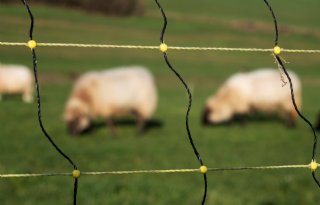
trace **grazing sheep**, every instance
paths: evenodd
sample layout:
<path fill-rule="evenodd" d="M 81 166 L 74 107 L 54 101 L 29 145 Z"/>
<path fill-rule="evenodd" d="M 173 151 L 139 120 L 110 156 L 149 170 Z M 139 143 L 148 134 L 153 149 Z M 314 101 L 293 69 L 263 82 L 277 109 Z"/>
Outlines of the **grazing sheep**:
<path fill-rule="evenodd" d="M 28 103 L 32 102 L 33 98 L 33 77 L 31 71 L 26 67 L 22 65 L 8 65 L 0 64 L 0 100 L 2 99 L 2 95 L 22 94 L 22 97 L 23 101 Z"/>
<path fill-rule="evenodd" d="M 133 66 L 129 67 L 121 67 L 104 71 L 88 72 L 80 77 L 75 84 L 72 92 L 65 109 L 64 118 L 68 125 L 68 129 L 71 134 L 75 135 L 79 134 L 89 128 L 92 121 L 93 120 L 99 117 L 105 118 L 108 127 L 110 127 L 112 134 L 115 135 L 112 119 L 114 117 L 119 117 L 131 114 L 131 113 L 135 114 L 137 118 L 138 130 L 140 133 L 144 130 L 145 122 L 151 118 L 156 108 L 157 102 L 157 92 L 153 77 L 151 74 L 146 68 L 138 66 Z"/>
<path fill-rule="evenodd" d="M 281 87 L 280 76 L 278 69 L 260 69 L 258 70 L 246 73 L 239 73 L 232 76 L 219 88 L 216 94 L 208 99 L 205 106 L 203 117 L 203 123 L 207 125 L 211 124 L 214 125 L 229 122 L 239 116 L 245 116 L 253 112 L 258 112 L 266 114 L 284 114 L 288 121 L 288 126 L 294 126 L 297 118 L 297 115 L 292 104 L 289 86 Z M 293 84 L 296 103 L 299 109 L 301 109 L 301 84 L 297 75 L 289 71 L 290 76 Z"/>

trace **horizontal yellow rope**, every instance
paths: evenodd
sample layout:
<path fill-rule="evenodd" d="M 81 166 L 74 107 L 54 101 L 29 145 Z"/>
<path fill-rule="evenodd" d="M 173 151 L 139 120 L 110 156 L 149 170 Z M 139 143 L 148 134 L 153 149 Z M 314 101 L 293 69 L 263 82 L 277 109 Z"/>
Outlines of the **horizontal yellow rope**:
<path fill-rule="evenodd" d="M 201 173 L 199 168 L 197 169 L 178 169 L 156 170 L 147 170 L 125 171 L 115 171 L 93 172 L 81 172 L 81 175 L 115 175 L 136 174 L 155 174 L 176 173 L 188 173 L 197 172 Z M 290 169 L 305 168 L 309 168 L 310 170 L 310 164 L 306 165 L 289 165 L 269 166 L 265 166 L 245 167 L 241 167 L 219 168 L 208 168 L 208 171 L 214 172 L 223 171 L 234 171 L 255 170 L 260 170 L 281 169 Z M 0 178 L 17 178 L 38 177 L 60 176 L 72 176 L 72 172 L 68 173 L 34 173 L 12 174 L 0 174 Z M 320 164 L 317 164 L 319 168 Z"/>
<path fill-rule="evenodd" d="M 281 49 L 281 52 L 294 53 L 320 53 L 320 50 L 310 50 L 296 49 Z"/>
<path fill-rule="evenodd" d="M 0 45 L 5 46 L 26 46 L 26 43 L 12 42 L 0 42 Z"/>
<path fill-rule="evenodd" d="M 72 173 L 24 173 L 22 174 L 0 174 L 0 178 L 26 178 L 37 177 L 41 177 L 58 176 L 72 176 Z"/>
<path fill-rule="evenodd" d="M 147 49 L 158 50 L 160 46 L 154 46 L 132 45 L 123 45 L 101 44 L 86 44 L 66 43 L 39 43 L 35 44 L 38 46 L 49 47 L 67 47 L 90 48 L 112 48 L 135 49 Z M 273 52 L 273 48 L 238 48 L 216 47 L 190 47 L 172 46 L 168 46 L 169 51 L 170 50 L 176 50 L 199 51 L 229 51 L 252 52 Z M 320 53 L 320 50 L 315 50 L 293 49 L 286 49 L 282 48 L 280 52 L 295 53 Z M 0 42 L 0 46 L 27 46 L 27 43 L 15 42 Z"/>
<path fill-rule="evenodd" d="M 222 168 L 208 168 L 208 171 L 233 171 L 250 170 L 258 170 L 275 169 L 286 169 L 303 168 L 310 168 L 310 164 L 306 165 L 282 165 L 268 166 L 264 166 L 246 167 L 240 167 Z M 320 164 L 316 164 L 319 166 Z"/>
<path fill-rule="evenodd" d="M 119 45 L 101 44 L 85 44 L 67 43 L 38 43 L 35 45 L 39 46 L 48 47 L 70 47 L 89 48 L 118 48 L 137 49 L 159 49 L 159 46 L 151 46 L 133 45 Z M 3 46 L 27 46 L 27 43 L 15 42 L 0 42 L 0 45 Z"/>
<path fill-rule="evenodd" d="M 71 47 L 88 48 L 118 48 L 135 49 L 159 49 L 159 46 L 151 46 L 133 45 L 117 45 L 99 44 L 81 44 L 67 43 L 69 44 L 63 43 L 37 43 L 37 46 L 57 47 Z"/>
<path fill-rule="evenodd" d="M 81 175 L 115 175 L 132 174 L 153 174 L 170 173 L 186 173 L 195 172 L 199 172 L 199 169 L 169 169 L 167 170 L 145 170 L 127 171 L 115 171 L 97 172 L 81 172 Z"/>

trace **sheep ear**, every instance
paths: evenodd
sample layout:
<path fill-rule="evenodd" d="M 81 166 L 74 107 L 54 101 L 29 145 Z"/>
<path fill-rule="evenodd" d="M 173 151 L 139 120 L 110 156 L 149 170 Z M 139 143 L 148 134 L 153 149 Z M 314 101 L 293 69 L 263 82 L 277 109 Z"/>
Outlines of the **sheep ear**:
<path fill-rule="evenodd" d="M 80 74 L 75 72 L 70 72 L 68 75 L 69 79 L 72 79 L 70 80 L 75 81 L 79 78 Z"/>
<path fill-rule="evenodd" d="M 232 101 L 234 94 L 234 90 L 227 87 L 228 88 L 225 88 L 221 94 L 222 94 L 221 96 L 221 100 L 225 102 L 228 102 L 226 101 L 230 102 Z"/>
<path fill-rule="evenodd" d="M 76 97 L 81 100 L 81 101 L 86 103 L 89 104 L 93 103 L 92 98 L 90 94 L 90 91 L 89 91 L 85 89 L 77 93 Z"/>

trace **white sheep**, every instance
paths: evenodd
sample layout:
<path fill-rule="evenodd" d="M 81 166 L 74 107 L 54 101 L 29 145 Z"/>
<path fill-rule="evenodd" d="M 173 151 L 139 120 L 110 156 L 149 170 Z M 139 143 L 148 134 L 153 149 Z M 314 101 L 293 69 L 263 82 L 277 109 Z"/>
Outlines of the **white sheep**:
<path fill-rule="evenodd" d="M 100 117 L 106 119 L 107 126 L 111 129 L 113 136 L 115 133 L 112 118 L 131 114 L 135 114 L 137 118 L 138 129 L 140 133 L 144 130 L 145 122 L 150 119 L 155 111 L 157 104 L 157 93 L 155 83 L 152 75 L 146 68 L 139 66 L 132 66 L 128 67 L 121 67 L 103 71 L 89 72 L 82 75 L 75 84 L 73 90 L 65 107 L 64 118 L 68 125 L 69 132 L 74 135 L 79 134 L 89 128 L 92 121 L 93 120 Z"/>
<path fill-rule="evenodd" d="M 2 99 L 2 95 L 22 94 L 22 97 L 23 101 L 28 103 L 32 102 L 33 98 L 33 77 L 31 72 L 26 66 L 20 65 L 8 65 L 0 64 L 0 100 Z"/>
<path fill-rule="evenodd" d="M 288 121 L 288 126 L 294 126 L 297 118 L 297 115 L 292 104 L 289 83 L 288 83 L 282 88 L 280 78 L 280 72 L 276 69 L 266 69 L 268 68 L 245 73 L 239 73 L 232 76 L 218 89 L 217 93 L 208 99 L 205 106 L 203 117 L 203 123 L 214 125 L 229 122 L 239 116 L 245 116 L 253 112 L 258 112 L 266 114 L 284 114 Z M 301 109 L 301 84 L 299 79 L 295 73 L 288 71 L 293 84 L 296 103 L 299 109 Z"/>

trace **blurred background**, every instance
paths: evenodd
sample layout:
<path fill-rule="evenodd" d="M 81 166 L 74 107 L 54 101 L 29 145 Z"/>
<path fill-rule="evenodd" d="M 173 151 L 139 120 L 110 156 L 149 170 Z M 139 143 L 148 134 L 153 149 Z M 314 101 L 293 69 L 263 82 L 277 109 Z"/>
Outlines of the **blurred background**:
<path fill-rule="evenodd" d="M 41 86 L 43 121 L 46 128 L 56 142 L 78 165 L 80 170 L 89 171 L 189 168 L 199 167 L 187 138 L 184 119 L 187 103 L 187 97 L 181 84 L 167 67 L 159 51 L 141 50 L 37 47 L 38 67 Z M 261 67 L 277 67 L 270 53 L 169 51 L 168 55 L 174 67 L 181 73 L 192 88 L 194 98 L 190 121 L 191 130 L 196 144 L 206 165 L 210 167 L 252 166 L 290 164 L 306 164 L 310 162 L 313 137 L 309 128 L 299 119 L 296 129 L 288 129 L 285 124 L 275 118 L 261 121 L 251 121 L 244 126 L 236 123 L 226 127 L 202 127 L 201 115 L 206 99 L 215 92 L 227 77 L 239 71 L 255 69 Z M 159 103 L 154 118 L 157 126 L 151 126 L 142 137 L 136 136 L 136 125 L 128 123 L 116 124 L 117 137 L 112 137 L 110 131 L 103 125 L 93 131 L 76 138 L 69 135 L 62 117 L 65 104 L 74 83 L 74 77 L 90 70 L 99 70 L 122 65 L 142 65 L 148 67 L 155 77 L 159 95 Z M 48 42 L 159 45 L 159 37 L 162 24 L 162 18 L 154 1 L 132 0 L 89 0 L 39 1 L 35 0 L 29 2 L 35 18 L 34 39 L 39 42 Z M 181 1 L 172 0 L 160 2 L 165 9 L 169 22 L 165 40 L 168 45 L 187 46 L 207 46 L 273 48 L 274 32 L 273 21 L 263 1 L 250 0 L 244 1 L 230 0 L 226 1 L 196 0 Z M 312 180 L 310 170 L 291 170 L 208 173 L 208 204 L 234 205 L 239 204 L 256 205 L 317 204 L 320 199 L 319 189 Z M 203 180 L 200 174 L 172 174 L 164 175 L 93 176 L 80 178 L 78 197 L 79 204 L 93 205 L 106 204 L 193 204 L 200 204 L 203 191 Z M 21 101 L 20 96 L 9 96 L 0 101 L 0 173 L 49 172 L 71 172 L 72 168 L 50 145 L 39 129 L 36 114 L 36 103 L 26 104 Z M 279 45 L 285 48 L 320 49 L 320 1 L 316 0 L 269 0 L 278 18 L 280 29 Z M 25 204 L 72 204 L 73 178 L 53 177 L 52 178 L 4 179 L 0 180 L 0 197 L 2 205 Z M 288 62 L 287 67 L 297 73 L 302 81 L 302 111 L 314 123 L 320 110 L 320 58 L 318 54 L 285 54 L 281 55 Z M 0 41 L 26 42 L 28 38 L 29 20 L 26 10 L 20 1 L 0 0 Z M 0 62 L 6 64 L 20 64 L 32 67 L 30 50 L 24 47 L 2 47 L 0 49 Z"/>

